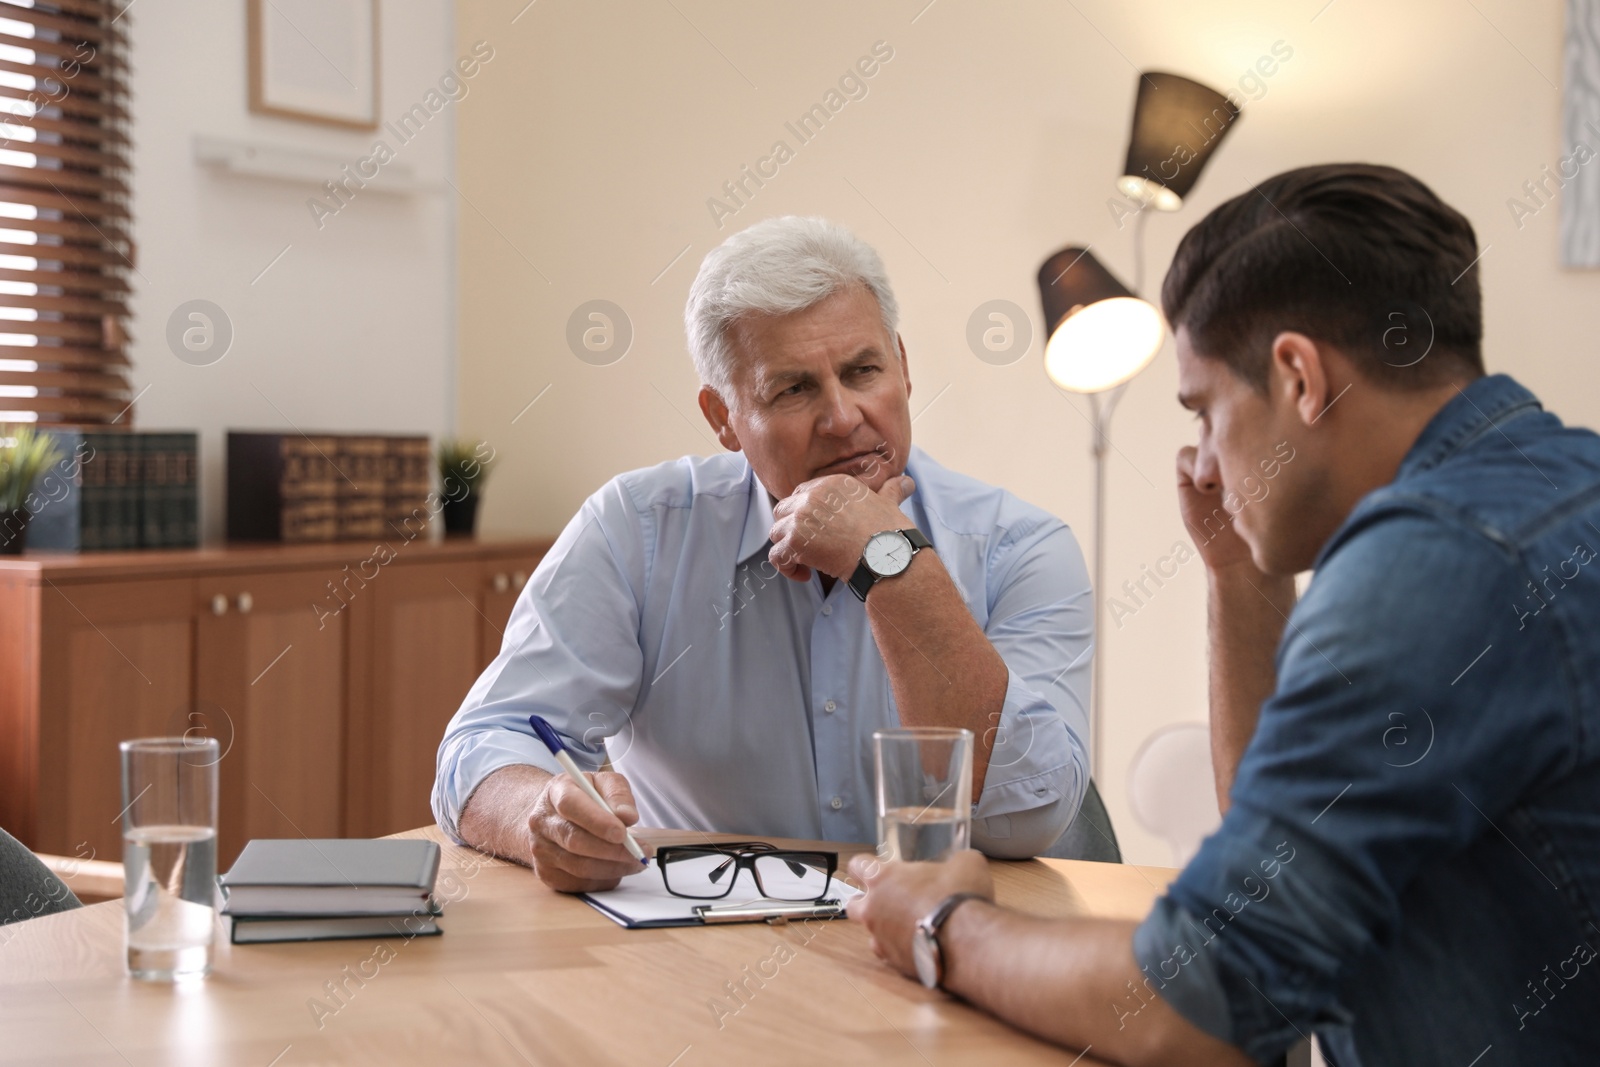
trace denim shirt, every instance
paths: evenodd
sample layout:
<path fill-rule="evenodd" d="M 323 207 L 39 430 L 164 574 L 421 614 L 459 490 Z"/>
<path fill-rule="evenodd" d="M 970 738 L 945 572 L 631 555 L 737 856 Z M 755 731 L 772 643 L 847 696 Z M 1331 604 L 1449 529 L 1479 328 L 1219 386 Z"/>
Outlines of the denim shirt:
<path fill-rule="evenodd" d="M 1386 1064 L 1568 1064 L 1600 1061 L 1600 761 L 1600 436 L 1564 425 L 1508 376 L 1474 381 L 1436 415 L 1407 454 L 1393 483 L 1367 495 L 1318 554 L 1313 581 L 1291 615 L 1276 657 L 1277 684 L 1239 767 L 1227 816 L 1136 932 L 1135 953 L 1147 979 L 1111 1011 L 1132 1027 L 1142 1004 L 1158 993 L 1193 1024 L 1265 1061 L 1313 1031 L 1338 1067 Z"/>

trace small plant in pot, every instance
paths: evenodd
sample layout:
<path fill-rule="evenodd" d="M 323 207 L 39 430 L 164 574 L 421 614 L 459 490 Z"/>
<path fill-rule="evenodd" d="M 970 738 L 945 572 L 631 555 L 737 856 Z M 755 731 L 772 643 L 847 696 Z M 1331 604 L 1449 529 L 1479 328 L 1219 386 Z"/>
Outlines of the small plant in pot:
<path fill-rule="evenodd" d="M 25 506 L 31 487 L 37 478 L 61 458 L 61 452 L 49 436 L 39 433 L 31 426 L 23 425 L 14 427 L 0 426 L 0 554 L 20 554 L 25 547 L 26 529 L 33 513 Z"/>
<path fill-rule="evenodd" d="M 489 469 L 494 461 L 494 451 L 484 442 L 454 439 L 441 441 L 436 455 L 441 482 L 442 509 L 446 535 L 471 535 L 474 531 L 478 506 Z"/>

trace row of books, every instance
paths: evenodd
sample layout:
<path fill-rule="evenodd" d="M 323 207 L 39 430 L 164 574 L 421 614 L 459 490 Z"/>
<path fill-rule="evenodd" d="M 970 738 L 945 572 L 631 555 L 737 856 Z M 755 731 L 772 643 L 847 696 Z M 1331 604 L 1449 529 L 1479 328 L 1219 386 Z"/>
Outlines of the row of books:
<path fill-rule="evenodd" d="M 90 550 L 197 546 L 199 539 L 198 504 L 198 441 L 196 432 L 157 432 L 49 430 L 64 458 L 39 477 L 32 488 L 27 543 L 30 548 Z"/>
<path fill-rule="evenodd" d="M 417 535 L 428 522 L 427 499 L 433 486 L 430 442 L 426 436 L 395 436 L 229 432 L 227 436 L 227 535 L 230 540 L 310 542 Z"/>

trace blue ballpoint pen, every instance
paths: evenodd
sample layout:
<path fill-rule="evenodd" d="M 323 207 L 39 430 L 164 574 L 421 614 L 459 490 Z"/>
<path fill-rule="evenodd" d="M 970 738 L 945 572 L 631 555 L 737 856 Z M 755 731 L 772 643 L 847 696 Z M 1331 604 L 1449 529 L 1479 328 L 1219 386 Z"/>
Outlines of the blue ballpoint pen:
<path fill-rule="evenodd" d="M 559 735 L 541 716 L 534 714 L 529 716 L 529 723 L 534 732 L 546 745 L 565 771 L 574 779 L 587 795 L 609 813 L 616 814 L 571 757 Z M 648 861 L 642 849 L 631 833 L 625 828 L 624 846 L 641 864 L 648 865 Z"/>

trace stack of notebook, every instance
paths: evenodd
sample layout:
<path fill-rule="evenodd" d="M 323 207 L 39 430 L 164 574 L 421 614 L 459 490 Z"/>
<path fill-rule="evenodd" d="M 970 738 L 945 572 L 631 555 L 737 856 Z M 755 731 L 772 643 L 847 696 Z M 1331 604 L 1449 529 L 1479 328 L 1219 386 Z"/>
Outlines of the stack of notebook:
<path fill-rule="evenodd" d="M 429 935 L 441 933 L 435 919 L 441 913 L 432 895 L 440 860 L 440 847 L 432 841 L 337 839 L 257 839 L 249 842 L 228 872 L 219 878 L 226 900 L 222 911 L 231 917 L 233 943 Z"/>

